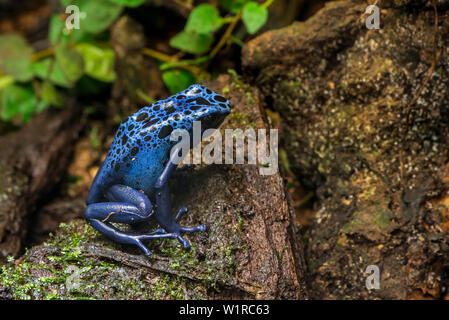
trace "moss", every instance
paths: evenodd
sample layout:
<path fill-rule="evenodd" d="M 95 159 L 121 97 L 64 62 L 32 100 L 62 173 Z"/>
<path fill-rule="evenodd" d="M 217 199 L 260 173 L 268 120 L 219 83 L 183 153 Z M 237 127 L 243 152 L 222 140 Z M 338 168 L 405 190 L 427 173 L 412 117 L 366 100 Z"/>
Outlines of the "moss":
<path fill-rule="evenodd" d="M 378 208 L 378 212 L 374 218 L 373 220 L 379 227 L 383 228 L 388 227 L 392 218 L 392 213 L 388 211 L 385 211 L 384 207 L 383 207 L 379 205 Z"/>
<path fill-rule="evenodd" d="M 176 300 L 181 300 L 185 299 L 183 292 L 184 291 L 179 278 L 177 278 L 167 275 L 160 276 L 160 280 L 154 282 L 151 290 L 152 294 L 155 299 L 163 299 L 168 297 L 168 296 Z"/>
<path fill-rule="evenodd" d="M 246 93 L 247 99 L 248 106 L 249 105 L 253 105 L 255 104 L 255 100 L 251 93 L 252 92 L 247 91 Z"/>
<path fill-rule="evenodd" d="M 102 299 L 109 298 L 120 299 L 124 298 L 133 299 L 149 299 L 150 285 L 141 280 L 139 273 L 133 273 L 130 268 L 91 257 L 86 256 L 81 249 L 85 242 L 96 238 L 97 234 L 92 228 L 82 221 L 76 221 L 69 224 L 61 224 L 58 236 L 51 236 L 49 241 L 43 244 L 38 251 L 27 251 L 20 262 L 9 259 L 9 264 L 1 266 L 0 285 L 9 289 L 14 299 Z"/>
<path fill-rule="evenodd" d="M 197 249 L 194 243 L 191 243 L 191 247 L 190 250 L 185 250 L 179 246 L 179 244 L 173 241 L 169 241 L 163 240 L 164 243 L 161 243 L 160 248 L 161 255 L 170 259 L 170 264 L 173 269 L 177 271 L 188 271 L 188 266 L 195 266 L 199 267 L 203 264 L 198 258 L 197 253 Z"/>
<path fill-rule="evenodd" d="M 346 246 L 348 245 L 347 240 L 348 240 L 346 236 L 347 235 L 342 235 L 344 236 L 339 237 L 337 241 L 337 245 Z"/>
<path fill-rule="evenodd" d="M 239 127 L 247 127 L 256 128 L 256 124 L 250 120 L 249 115 L 247 114 L 240 113 L 236 111 L 232 111 L 230 117 L 231 115 L 231 119 L 236 121 L 237 122 Z"/>
<path fill-rule="evenodd" d="M 234 230 L 236 230 L 238 234 L 238 235 L 242 235 L 244 227 L 243 222 L 242 216 L 240 211 L 236 211 L 237 224 L 234 225 Z"/>

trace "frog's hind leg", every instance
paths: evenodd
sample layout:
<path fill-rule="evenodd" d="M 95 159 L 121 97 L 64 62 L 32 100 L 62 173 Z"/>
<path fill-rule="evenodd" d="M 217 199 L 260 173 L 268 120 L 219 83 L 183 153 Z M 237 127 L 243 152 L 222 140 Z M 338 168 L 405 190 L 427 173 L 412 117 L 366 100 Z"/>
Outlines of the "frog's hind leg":
<path fill-rule="evenodd" d="M 178 234 L 172 233 L 166 233 L 156 232 L 145 234 L 140 234 L 122 231 L 113 226 L 110 222 L 118 223 L 133 224 L 147 220 L 153 213 L 153 208 L 150 201 L 146 195 L 130 187 L 119 185 L 114 185 L 106 192 L 105 196 L 110 202 L 106 202 L 92 203 L 88 205 L 85 211 L 85 218 L 94 228 L 113 240 L 120 243 L 137 245 L 144 251 L 146 255 L 151 256 L 151 252 L 143 245 L 142 240 L 162 238 L 178 238 Z"/>
<path fill-rule="evenodd" d="M 177 234 L 177 238 L 186 250 L 190 248 L 190 243 L 181 236 L 181 233 L 188 232 L 196 232 L 200 231 L 203 232 L 207 230 L 204 224 L 192 228 L 180 226 L 177 222 L 181 217 L 181 216 L 187 212 L 187 208 L 184 206 L 180 208 L 174 219 L 171 215 L 171 206 L 169 189 L 168 184 L 168 179 L 176 168 L 176 164 L 169 160 L 162 173 L 155 184 L 157 212 L 155 213 L 155 217 L 164 230 L 169 233 Z"/>
<path fill-rule="evenodd" d="M 86 218 L 118 223 L 132 224 L 142 222 L 148 219 L 154 212 L 151 202 L 145 194 L 127 186 L 121 185 L 114 185 L 107 190 L 105 194 L 106 198 L 111 202 L 103 202 L 88 204 L 85 214 Z"/>

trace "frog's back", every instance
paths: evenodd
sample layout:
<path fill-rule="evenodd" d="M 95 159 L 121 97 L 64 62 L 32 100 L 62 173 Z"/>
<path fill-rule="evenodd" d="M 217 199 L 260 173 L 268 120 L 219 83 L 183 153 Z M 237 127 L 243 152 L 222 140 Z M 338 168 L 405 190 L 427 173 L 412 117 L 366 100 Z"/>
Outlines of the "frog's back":
<path fill-rule="evenodd" d="M 151 195 L 154 190 L 154 185 L 157 179 L 161 174 L 172 144 L 167 138 L 173 129 L 166 129 L 166 115 L 164 111 L 160 113 L 161 105 L 157 103 L 149 107 L 145 107 L 129 117 L 126 121 L 121 124 L 115 136 L 105 160 L 99 170 L 91 188 L 93 193 L 98 192 L 102 193 L 112 185 L 117 184 L 121 184 L 129 186 L 138 190 L 143 190 L 147 195 Z M 92 196 L 92 198 L 98 198 L 98 194 Z"/>

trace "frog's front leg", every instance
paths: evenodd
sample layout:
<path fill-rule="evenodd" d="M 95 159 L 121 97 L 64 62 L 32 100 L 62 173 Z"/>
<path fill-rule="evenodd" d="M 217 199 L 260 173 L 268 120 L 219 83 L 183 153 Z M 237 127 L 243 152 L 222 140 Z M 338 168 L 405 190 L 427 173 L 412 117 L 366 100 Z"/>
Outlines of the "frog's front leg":
<path fill-rule="evenodd" d="M 170 192 L 169 194 L 168 179 L 176 168 L 178 166 L 170 159 L 158 179 L 155 185 L 156 193 L 156 198 L 157 212 L 155 213 L 155 217 L 158 222 L 167 233 L 177 234 L 177 238 L 186 249 L 190 248 L 190 243 L 181 236 L 181 232 L 196 232 L 200 231 L 202 232 L 206 231 L 206 226 L 203 224 L 192 228 L 180 226 L 177 222 L 181 215 L 187 212 L 187 208 L 183 206 L 174 218 L 172 217 L 171 213 Z"/>
<path fill-rule="evenodd" d="M 172 233 L 168 233 L 154 232 L 146 234 L 140 234 L 122 231 L 113 226 L 110 222 L 118 223 L 133 224 L 147 220 L 154 212 L 150 201 L 146 195 L 132 188 L 121 185 L 114 185 L 108 189 L 105 195 L 110 202 L 89 203 L 85 211 L 85 218 L 94 228 L 113 240 L 120 243 L 137 245 L 144 251 L 146 255 L 151 256 L 151 253 L 142 242 L 143 240 L 162 238 L 178 238 L 178 234 Z"/>

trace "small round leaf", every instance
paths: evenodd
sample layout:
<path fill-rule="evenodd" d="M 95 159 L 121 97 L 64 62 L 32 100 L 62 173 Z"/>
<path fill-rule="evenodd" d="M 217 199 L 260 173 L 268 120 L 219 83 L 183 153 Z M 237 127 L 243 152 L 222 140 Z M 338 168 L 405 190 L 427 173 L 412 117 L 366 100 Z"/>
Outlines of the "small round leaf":
<path fill-rule="evenodd" d="M 73 1 L 65 0 L 61 0 L 61 2 L 66 9 L 70 5 L 75 6 L 76 10 L 70 11 L 66 21 L 71 22 L 74 26 L 79 20 L 79 26 L 80 30 L 91 33 L 98 33 L 103 31 L 109 27 L 121 13 L 124 7 L 108 0 L 71 0 Z"/>
<path fill-rule="evenodd" d="M 249 33 L 252 34 L 256 33 L 266 22 L 268 17 L 268 12 L 267 8 L 253 1 L 249 1 L 251 2 L 246 3 L 243 8 L 242 15 L 242 19 Z"/>
<path fill-rule="evenodd" d="M 208 51 L 213 41 L 213 37 L 208 34 L 200 34 L 192 32 L 182 31 L 179 33 L 170 40 L 170 45 L 175 48 L 182 50 L 189 53 L 196 54 L 200 54 L 204 53 Z"/>
<path fill-rule="evenodd" d="M 194 9 L 191 13 L 188 19 L 185 29 L 188 32 L 195 32 L 201 34 L 206 34 L 211 33 L 217 30 L 222 26 L 223 22 L 218 10 L 214 7 L 209 4 L 201 4 Z"/>
<path fill-rule="evenodd" d="M 7 74 L 13 76 L 15 80 L 24 82 L 29 80 L 32 78 L 31 61 L 31 56 L 33 52 L 32 48 L 30 47 L 22 37 L 12 34 L 5 35 L 0 35 L 0 74 Z"/>
<path fill-rule="evenodd" d="M 84 64 L 83 57 L 75 50 L 71 48 L 66 44 L 58 44 L 55 49 L 55 53 L 56 61 L 59 66 L 64 74 L 66 78 L 69 82 L 75 82 L 83 75 L 84 71 Z"/>
<path fill-rule="evenodd" d="M 64 73 L 58 63 L 55 60 L 53 63 L 53 67 L 51 68 L 51 72 L 49 76 L 49 80 L 53 83 L 65 87 L 70 88 L 74 86 L 74 82 L 67 79 Z M 48 58 L 37 62 L 32 63 L 33 74 L 37 77 L 41 79 L 46 79 L 48 74 L 51 63 L 52 58 Z"/>
<path fill-rule="evenodd" d="M 170 71 L 165 71 L 162 75 L 163 80 L 170 92 L 174 94 L 183 90 L 195 83 L 195 76 L 188 71 L 184 70 L 168 70 Z"/>
<path fill-rule="evenodd" d="M 41 87 L 41 89 L 40 96 L 42 100 L 46 102 L 50 105 L 57 107 L 63 107 L 64 103 L 64 99 L 62 95 L 55 87 L 52 83 L 48 81 L 44 81 Z"/>
<path fill-rule="evenodd" d="M 31 117 L 31 115 L 43 109 L 49 105 L 45 103 L 37 104 L 37 100 L 34 92 L 30 85 L 24 85 L 12 84 L 4 88 L 1 92 L 0 109 L 0 117 L 2 120 L 9 121 L 13 120 L 17 115 L 21 115 L 20 120 L 24 122 L 28 121 Z"/>
<path fill-rule="evenodd" d="M 88 43 L 80 43 L 74 48 L 80 53 L 83 58 L 84 62 L 84 70 L 86 74 L 98 80 L 105 82 L 112 82 L 115 80 L 116 76 L 114 69 L 114 63 L 115 55 L 113 50 L 109 48 L 105 48 L 101 47 Z"/>

